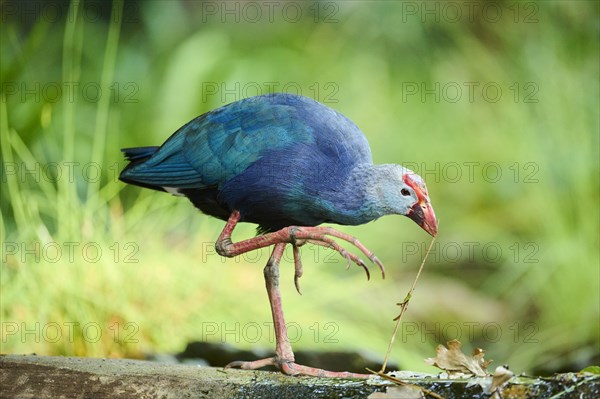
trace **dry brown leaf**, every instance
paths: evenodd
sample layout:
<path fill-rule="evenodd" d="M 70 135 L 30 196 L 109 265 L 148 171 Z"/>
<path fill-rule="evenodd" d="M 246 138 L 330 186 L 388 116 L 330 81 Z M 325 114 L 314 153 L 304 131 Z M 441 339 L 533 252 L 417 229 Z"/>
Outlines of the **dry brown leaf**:
<path fill-rule="evenodd" d="M 451 378 L 454 377 L 469 376 L 473 375 L 482 377 L 488 375 L 486 370 L 491 361 L 484 361 L 485 352 L 480 348 L 475 349 L 472 356 L 465 355 L 461 350 L 462 344 L 457 340 L 452 340 L 447 343 L 447 348 L 440 344 L 436 350 L 437 354 L 437 358 L 429 358 L 425 359 L 426 363 L 434 366 L 446 371 Z"/>

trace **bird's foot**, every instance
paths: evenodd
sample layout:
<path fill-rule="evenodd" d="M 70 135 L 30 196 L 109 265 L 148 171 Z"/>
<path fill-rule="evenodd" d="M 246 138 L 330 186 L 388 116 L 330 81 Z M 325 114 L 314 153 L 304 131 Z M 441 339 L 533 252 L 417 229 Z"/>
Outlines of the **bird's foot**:
<path fill-rule="evenodd" d="M 365 379 L 371 377 L 373 374 L 365 374 L 346 372 L 336 372 L 300 365 L 292 361 L 283 359 L 276 356 L 275 357 L 267 358 L 254 361 L 235 361 L 226 365 L 225 368 L 238 368 L 246 370 L 254 370 L 268 366 L 273 366 L 277 368 L 286 375 L 295 376 L 309 376 L 331 378 L 358 378 Z"/>
<path fill-rule="evenodd" d="M 380 268 L 383 278 L 385 278 L 385 269 L 382 262 L 356 238 L 352 236 L 329 227 L 297 227 L 293 226 L 284 229 L 288 232 L 291 243 L 295 246 L 300 246 L 309 243 L 329 248 L 337 252 L 347 260 L 347 268 L 349 268 L 351 263 L 355 263 L 365 270 L 368 279 L 370 279 L 370 273 L 367 266 L 363 260 L 354 254 L 346 250 L 330 237 L 338 238 L 353 245 L 361 251 L 372 262 Z"/>
<path fill-rule="evenodd" d="M 346 258 L 348 268 L 351 263 L 355 263 L 364 269 L 369 279 L 370 274 L 366 264 L 362 259 L 340 246 L 334 239 L 335 238 L 345 241 L 359 249 L 368 259 L 380 268 L 383 278 L 385 278 L 385 270 L 381 261 L 355 237 L 341 232 L 330 227 L 290 226 L 277 231 L 234 243 L 231 239 L 231 235 L 241 216 L 239 211 L 233 211 L 215 245 L 216 250 L 221 256 L 232 257 L 254 250 L 272 245 L 283 244 L 292 244 L 294 251 L 295 275 L 294 277 L 296 288 L 300 293 L 299 279 L 302 275 L 302 266 L 298 247 L 310 243 L 329 248 L 339 253 Z"/>

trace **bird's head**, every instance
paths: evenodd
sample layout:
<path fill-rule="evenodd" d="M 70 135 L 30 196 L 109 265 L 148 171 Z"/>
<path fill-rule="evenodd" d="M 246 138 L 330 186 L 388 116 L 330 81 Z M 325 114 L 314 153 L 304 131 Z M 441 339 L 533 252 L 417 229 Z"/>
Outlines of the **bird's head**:
<path fill-rule="evenodd" d="M 429 198 L 427 188 L 425 183 L 421 177 L 412 171 L 399 165 L 391 164 L 385 164 L 376 166 L 378 185 L 377 194 L 384 214 L 398 214 L 407 216 L 414 221 L 430 235 L 436 236 L 437 232 L 437 222 L 434 211 Z"/>

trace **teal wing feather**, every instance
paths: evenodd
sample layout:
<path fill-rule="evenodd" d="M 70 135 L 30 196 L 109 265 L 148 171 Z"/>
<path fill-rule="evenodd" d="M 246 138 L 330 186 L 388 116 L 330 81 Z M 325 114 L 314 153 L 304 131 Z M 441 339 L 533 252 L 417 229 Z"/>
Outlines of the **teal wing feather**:
<path fill-rule="evenodd" d="M 133 183 L 140 183 L 146 186 L 181 188 L 204 188 L 217 186 L 240 174 L 269 151 L 300 143 L 310 143 L 315 141 L 312 128 L 297 117 L 297 110 L 293 103 L 285 101 L 270 100 L 268 96 L 250 98 L 233 103 L 202 115 L 189 122 L 177 131 L 151 156 L 143 162 L 138 162 L 130 165 L 121 173 L 121 179 Z"/>

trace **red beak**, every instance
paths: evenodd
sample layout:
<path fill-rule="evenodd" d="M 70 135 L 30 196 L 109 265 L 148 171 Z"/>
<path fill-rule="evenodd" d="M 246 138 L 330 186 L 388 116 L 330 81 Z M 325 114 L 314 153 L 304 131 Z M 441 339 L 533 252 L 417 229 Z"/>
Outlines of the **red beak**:
<path fill-rule="evenodd" d="M 414 221 L 428 233 L 435 237 L 437 233 L 437 222 L 434 211 L 432 207 L 430 202 L 420 201 L 413 206 L 407 215 L 410 218 Z"/>

